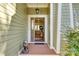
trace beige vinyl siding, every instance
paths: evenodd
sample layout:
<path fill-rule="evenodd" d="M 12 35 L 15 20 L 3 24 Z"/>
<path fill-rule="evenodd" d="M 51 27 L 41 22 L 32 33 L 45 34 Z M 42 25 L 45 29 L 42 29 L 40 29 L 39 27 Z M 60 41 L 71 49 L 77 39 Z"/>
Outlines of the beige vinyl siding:
<path fill-rule="evenodd" d="M 20 4 L 16 3 L 18 4 L 10 3 L 5 6 L 4 5 L 6 4 L 1 4 L 0 7 L 3 6 L 2 8 L 5 9 L 6 6 L 6 14 L 5 12 L 1 12 L 2 10 L 1 8 L 0 12 L 2 13 L 1 16 L 2 14 L 6 15 L 6 18 L 1 18 L 0 20 L 3 22 L 5 21 L 2 21 L 3 19 L 7 22 L 4 22 L 7 24 L 2 23 L 4 24 L 0 24 L 1 25 L 0 28 L 0 34 L 1 32 L 0 41 L 0 54 L 7 55 L 13 55 L 11 56 L 16 55 L 18 55 L 18 51 L 22 48 L 23 41 L 27 39 L 27 30 L 26 32 L 27 26 L 27 11 L 26 4 Z"/>

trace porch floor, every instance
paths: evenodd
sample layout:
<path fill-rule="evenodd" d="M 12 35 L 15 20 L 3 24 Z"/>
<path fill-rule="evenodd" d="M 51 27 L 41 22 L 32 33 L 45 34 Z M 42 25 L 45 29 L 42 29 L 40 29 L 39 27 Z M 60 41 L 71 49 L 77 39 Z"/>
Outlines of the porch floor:
<path fill-rule="evenodd" d="M 55 50 L 50 49 L 46 43 L 42 44 L 38 44 L 30 43 L 32 44 L 28 44 L 29 52 L 29 53 L 25 55 L 55 55 L 57 54 L 53 51 Z M 23 55 L 23 54 L 22 53 L 22 55 Z"/>

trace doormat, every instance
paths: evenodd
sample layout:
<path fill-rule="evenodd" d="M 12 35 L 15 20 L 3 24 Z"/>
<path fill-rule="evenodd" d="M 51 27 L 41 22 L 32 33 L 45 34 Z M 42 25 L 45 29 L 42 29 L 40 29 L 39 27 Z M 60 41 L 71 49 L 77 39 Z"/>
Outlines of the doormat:
<path fill-rule="evenodd" d="M 35 43 L 35 45 L 44 45 L 44 43 Z"/>

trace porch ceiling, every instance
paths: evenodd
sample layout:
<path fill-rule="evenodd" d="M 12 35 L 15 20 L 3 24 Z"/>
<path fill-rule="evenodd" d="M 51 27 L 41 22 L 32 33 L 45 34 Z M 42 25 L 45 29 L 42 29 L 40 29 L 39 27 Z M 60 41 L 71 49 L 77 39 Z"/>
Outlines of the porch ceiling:
<path fill-rule="evenodd" d="M 29 3 L 28 2 L 27 7 L 48 7 L 48 4 L 46 3 Z"/>

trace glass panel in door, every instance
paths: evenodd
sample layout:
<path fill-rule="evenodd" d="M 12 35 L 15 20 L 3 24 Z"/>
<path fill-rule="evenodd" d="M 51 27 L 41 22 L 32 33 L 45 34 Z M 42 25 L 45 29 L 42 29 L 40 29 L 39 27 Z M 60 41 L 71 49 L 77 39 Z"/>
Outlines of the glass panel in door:
<path fill-rule="evenodd" d="M 44 18 L 40 17 L 35 17 L 37 18 L 32 17 L 34 18 L 31 18 L 31 41 L 34 42 L 44 42 L 45 41 L 44 36 L 44 31 L 45 33 L 44 28 L 45 30 L 44 26 L 45 28 L 44 23 Z"/>

